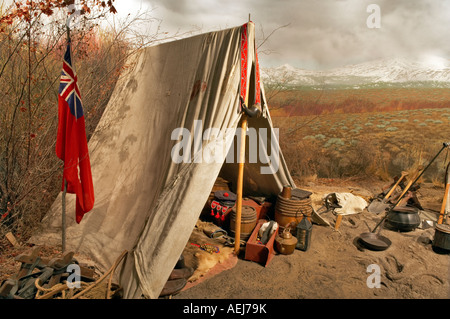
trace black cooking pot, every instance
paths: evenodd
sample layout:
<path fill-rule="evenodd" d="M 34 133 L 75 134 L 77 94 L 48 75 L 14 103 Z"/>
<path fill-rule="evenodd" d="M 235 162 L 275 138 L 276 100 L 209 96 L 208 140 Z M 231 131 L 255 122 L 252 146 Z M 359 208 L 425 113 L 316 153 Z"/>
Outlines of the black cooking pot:
<path fill-rule="evenodd" d="M 437 224 L 435 228 L 435 234 L 432 246 L 435 248 L 443 250 L 450 252 L 450 227 L 449 225 L 441 224 Z"/>
<path fill-rule="evenodd" d="M 400 206 L 402 207 L 397 207 L 388 212 L 387 219 L 388 224 L 393 228 L 397 230 L 406 232 L 411 231 L 418 227 L 421 223 L 421 221 L 418 208 L 414 207 L 406 206 Z"/>

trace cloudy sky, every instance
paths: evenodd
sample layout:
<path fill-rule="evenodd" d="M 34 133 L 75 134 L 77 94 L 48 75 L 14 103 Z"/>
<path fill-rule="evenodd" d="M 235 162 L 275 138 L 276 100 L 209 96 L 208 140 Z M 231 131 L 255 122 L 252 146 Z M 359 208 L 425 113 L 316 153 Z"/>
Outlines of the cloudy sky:
<path fill-rule="evenodd" d="M 450 1 L 442 0 L 268 0 L 115 0 L 120 15 L 135 10 L 140 6 L 151 11 L 151 15 L 162 20 L 161 28 L 170 33 L 194 31 L 206 32 L 239 25 L 247 22 L 249 13 L 255 24 L 259 41 L 273 31 L 279 28 L 259 49 L 269 54 L 261 54 L 261 64 L 266 67 L 281 65 L 287 63 L 299 68 L 314 69 L 326 69 L 385 57 L 430 54 L 450 59 Z M 368 28 L 367 21 L 374 11 L 367 12 L 369 4 L 377 4 L 380 9 L 380 28 Z"/>

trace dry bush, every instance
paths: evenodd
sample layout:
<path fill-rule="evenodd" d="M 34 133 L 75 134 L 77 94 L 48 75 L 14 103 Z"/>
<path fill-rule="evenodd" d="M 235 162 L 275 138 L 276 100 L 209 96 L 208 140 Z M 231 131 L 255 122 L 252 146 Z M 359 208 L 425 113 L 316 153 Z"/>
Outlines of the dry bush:
<path fill-rule="evenodd" d="M 28 20 L 12 19 L 7 23 L 0 23 L 0 86 L 2 90 L 0 113 L 0 237 L 10 231 L 21 240 L 26 240 L 54 201 L 62 187 L 62 162 L 56 156 L 55 152 L 58 106 L 58 90 L 63 58 L 66 47 L 66 16 L 56 13 L 49 16 L 34 15 Z M 137 34 L 133 24 L 143 22 L 143 17 L 150 23 L 147 13 L 128 18 L 124 23 L 107 26 L 98 24 L 102 15 L 95 15 L 94 18 L 82 20 L 71 32 L 74 66 L 77 73 L 84 111 L 88 140 L 93 132 L 108 102 L 120 74 L 133 66 L 126 63 L 129 57 L 140 49 L 155 40 L 156 34 Z M 2 18 L 7 17 L 7 12 L 3 12 Z"/>

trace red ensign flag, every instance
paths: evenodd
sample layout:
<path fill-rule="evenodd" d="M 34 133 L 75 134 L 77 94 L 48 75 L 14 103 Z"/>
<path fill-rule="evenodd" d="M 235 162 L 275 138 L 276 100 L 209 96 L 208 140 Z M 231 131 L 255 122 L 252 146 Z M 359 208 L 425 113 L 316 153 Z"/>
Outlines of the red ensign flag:
<path fill-rule="evenodd" d="M 94 202 L 94 193 L 86 134 L 84 117 L 80 94 L 77 82 L 77 77 L 72 66 L 71 47 L 69 42 L 64 58 L 59 90 L 58 117 L 58 127 L 56 145 L 56 154 L 60 159 L 64 161 L 63 188 L 64 190 L 64 181 L 67 181 L 67 193 L 76 194 L 76 222 L 80 223 L 85 213 L 89 212 L 93 208 Z"/>

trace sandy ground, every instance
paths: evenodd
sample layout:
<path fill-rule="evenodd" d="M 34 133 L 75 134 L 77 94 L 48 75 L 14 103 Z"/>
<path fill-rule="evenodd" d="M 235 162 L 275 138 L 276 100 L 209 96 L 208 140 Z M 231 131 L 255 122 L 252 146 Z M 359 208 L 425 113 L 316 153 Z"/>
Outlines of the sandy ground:
<path fill-rule="evenodd" d="M 305 252 L 296 249 L 292 255 L 277 254 L 266 267 L 255 262 L 245 260 L 241 254 L 234 265 L 210 278 L 199 281 L 173 297 L 175 299 L 298 299 L 310 299 L 314 298 L 327 299 L 381 299 L 385 298 L 408 299 L 450 299 L 450 255 L 437 253 L 431 248 L 435 230 L 433 228 L 423 229 L 418 228 L 410 232 L 401 232 L 390 230 L 385 227 L 381 228 L 381 234 L 392 241 L 392 245 L 385 251 L 372 251 L 360 246 L 357 240 L 361 233 L 371 231 L 383 216 L 364 211 L 360 214 L 345 216 L 338 231 L 334 230 L 336 216 L 331 212 L 323 213 L 322 217 L 330 222 L 331 226 L 313 225 L 311 247 Z M 312 198 L 315 209 L 319 209 L 323 205 L 322 196 L 332 192 L 349 192 L 367 199 L 381 191 L 381 186 L 372 183 L 323 181 L 297 187 L 314 192 Z M 427 212 L 439 212 L 444 192 L 443 187 L 437 187 L 432 184 L 424 184 L 418 192 L 419 201 Z M 380 271 L 380 288 L 372 287 L 377 283 L 374 270 L 368 271 L 369 265 L 376 265 Z"/>
<path fill-rule="evenodd" d="M 323 226 L 315 224 L 313 228 L 311 246 L 307 252 L 296 250 L 290 255 L 277 254 L 267 266 L 244 259 L 243 253 L 237 258 L 233 256 L 231 248 L 223 249 L 223 253 L 229 254 L 220 258 L 219 269 L 213 268 L 214 261 L 209 265 L 203 265 L 202 274 L 195 273 L 196 280 L 186 286 L 184 290 L 171 297 L 175 299 L 343 299 L 381 299 L 385 298 L 408 299 L 450 299 L 450 254 L 438 254 L 431 248 L 435 229 L 418 229 L 402 233 L 383 228 L 380 233 L 392 240 L 392 244 L 386 251 L 371 251 L 360 246 L 357 240 L 360 234 L 371 230 L 383 217 L 366 211 L 359 214 L 344 217 L 338 231 L 334 230 L 336 217 L 331 211 L 321 215 L 331 226 Z M 297 186 L 313 193 L 311 197 L 314 208 L 318 211 L 322 205 L 324 195 L 334 192 L 349 192 L 367 199 L 381 191 L 381 185 L 368 182 L 326 180 Z M 428 213 L 439 212 L 444 192 L 443 187 L 437 187 L 432 184 L 423 184 L 418 193 L 419 201 Z M 11 247 L 0 253 L 0 277 L 2 281 L 17 272 L 19 265 L 13 258 L 31 247 L 22 247 L 16 250 Z M 380 271 L 380 288 L 369 287 L 368 282 L 375 285 L 374 272 L 368 272 L 369 265 L 377 265 Z M 196 254 L 196 247 L 187 245 L 186 252 Z M 49 248 L 45 251 L 50 255 L 58 253 L 56 249 Z"/>

